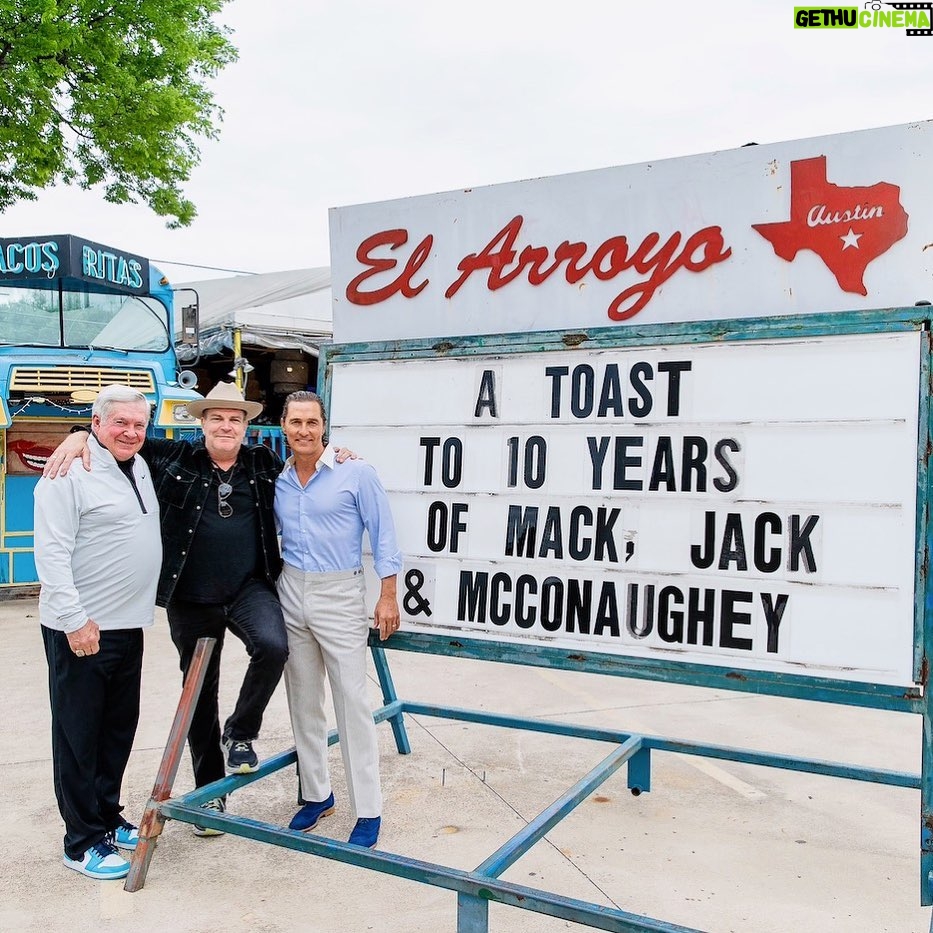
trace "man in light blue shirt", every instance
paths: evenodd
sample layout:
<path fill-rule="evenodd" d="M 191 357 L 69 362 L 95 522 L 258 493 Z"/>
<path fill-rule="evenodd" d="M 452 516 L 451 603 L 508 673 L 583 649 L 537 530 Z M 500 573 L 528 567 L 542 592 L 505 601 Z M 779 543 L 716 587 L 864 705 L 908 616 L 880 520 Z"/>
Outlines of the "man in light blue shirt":
<path fill-rule="evenodd" d="M 348 842 L 372 848 L 378 839 L 382 810 L 377 737 L 367 694 L 366 649 L 369 628 L 362 563 L 362 532 L 367 531 L 381 588 L 374 612 L 374 625 L 384 640 L 399 628 L 397 577 L 403 566 L 387 496 L 372 466 L 358 459 L 336 466 L 333 448 L 324 443 L 326 421 L 320 397 L 310 392 L 294 392 L 286 399 L 281 423 L 292 453 L 276 483 L 274 506 L 282 537 L 283 571 L 277 585 L 288 632 L 289 658 L 285 670 L 285 682 L 297 753 L 303 805 L 290 823 L 290 828 L 307 831 L 336 808 L 327 765 L 327 724 L 324 708 L 324 675 L 330 680 L 351 808 L 357 820 Z"/>

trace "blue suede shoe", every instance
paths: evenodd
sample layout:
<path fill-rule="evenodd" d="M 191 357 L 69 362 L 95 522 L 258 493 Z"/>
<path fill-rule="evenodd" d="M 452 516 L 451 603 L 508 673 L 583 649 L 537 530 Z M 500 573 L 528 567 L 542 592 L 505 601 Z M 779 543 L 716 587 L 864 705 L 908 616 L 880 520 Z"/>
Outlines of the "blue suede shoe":
<path fill-rule="evenodd" d="M 321 817 L 333 814 L 335 807 L 335 799 L 332 792 L 327 799 L 321 802 L 306 802 L 289 823 L 289 829 L 301 831 L 309 831 L 315 826 Z"/>
<path fill-rule="evenodd" d="M 379 834 L 381 826 L 381 817 L 375 817 L 371 818 L 359 818 L 357 821 L 348 841 L 349 844 L 369 848 L 375 847 Z"/>

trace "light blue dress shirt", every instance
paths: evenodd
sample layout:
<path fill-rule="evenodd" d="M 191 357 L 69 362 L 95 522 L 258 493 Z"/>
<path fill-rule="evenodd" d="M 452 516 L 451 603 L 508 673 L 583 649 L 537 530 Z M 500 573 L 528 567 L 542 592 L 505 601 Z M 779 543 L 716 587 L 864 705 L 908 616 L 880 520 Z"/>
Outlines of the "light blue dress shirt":
<path fill-rule="evenodd" d="M 304 572 L 330 572 L 356 569 L 362 565 L 362 538 L 364 529 L 368 532 L 377 575 L 383 579 L 401 572 L 403 561 L 397 542 L 387 494 L 372 466 L 361 460 L 349 460 L 341 464 L 336 463 L 334 450 L 329 444 L 318 462 L 316 471 L 303 488 L 290 457 L 276 482 L 274 510 L 282 538 L 282 557 L 289 565 Z"/>

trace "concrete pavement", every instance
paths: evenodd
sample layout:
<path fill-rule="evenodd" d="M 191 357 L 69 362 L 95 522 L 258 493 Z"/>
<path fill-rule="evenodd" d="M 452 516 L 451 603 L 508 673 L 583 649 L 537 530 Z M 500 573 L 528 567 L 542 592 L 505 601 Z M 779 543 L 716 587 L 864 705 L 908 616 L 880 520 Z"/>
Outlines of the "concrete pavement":
<path fill-rule="evenodd" d="M 622 769 L 503 876 L 512 881 L 717 933 L 928 933 L 931 909 L 919 907 L 919 792 L 730 763 L 655 753 L 651 793 L 632 798 Z M 61 866 L 62 827 L 52 791 L 46 670 L 34 597 L 0 600 L 0 695 L 5 722 L 0 734 L 0 878 L 0 932 L 162 931 L 284 933 L 454 933 L 457 897 L 450 892 L 229 836 L 197 839 L 186 824 L 167 823 L 142 891 L 128 895 L 117 882 L 95 882 Z M 400 697 L 743 746 L 909 771 L 919 770 L 921 731 L 919 717 L 662 684 L 389 652 Z M 412 756 L 396 755 L 389 725 L 379 726 L 386 803 L 380 849 L 471 870 L 597 763 L 611 748 L 600 743 L 408 716 Z M 147 636 L 142 718 L 124 786 L 127 816 L 137 822 L 151 790 L 179 693 L 180 675 L 162 611 Z M 295 778 L 289 769 L 234 793 L 230 811 L 285 825 L 295 810 Z M 545 933 L 582 927 L 524 911 L 491 905 L 490 930 L 499 933 Z M 273 699 L 257 749 L 262 758 L 292 746 L 283 689 Z M 320 833 L 345 840 L 351 828 L 338 749 L 330 750 L 339 810 L 319 825 Z M 232 635 L 224 649 L 222 713 L 229 711 L 245 665 L 245 651 Z M 193 787 L 187 758 L 175 786 L 179 792 Z M 370 693 L 376 706 L 380 695 L 374 679 Z"/>

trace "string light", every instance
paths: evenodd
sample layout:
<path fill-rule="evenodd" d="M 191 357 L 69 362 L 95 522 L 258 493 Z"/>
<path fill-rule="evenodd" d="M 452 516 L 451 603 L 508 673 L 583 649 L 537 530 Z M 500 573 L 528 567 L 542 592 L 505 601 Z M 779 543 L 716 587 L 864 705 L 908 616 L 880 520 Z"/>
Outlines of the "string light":
<path fill-rule="evenodd" d="M 86 415 L 88 411 L 89 405 L 82 408 L 70 408 L 59 404 L 44 397 L 39 396 L 24 398 L 22 406 L 11 414 L 11 418 L 16 416 L 26 411 L 30 405 L 35 404 L 47 405 L 64 413 L 75 415 Z"/>

